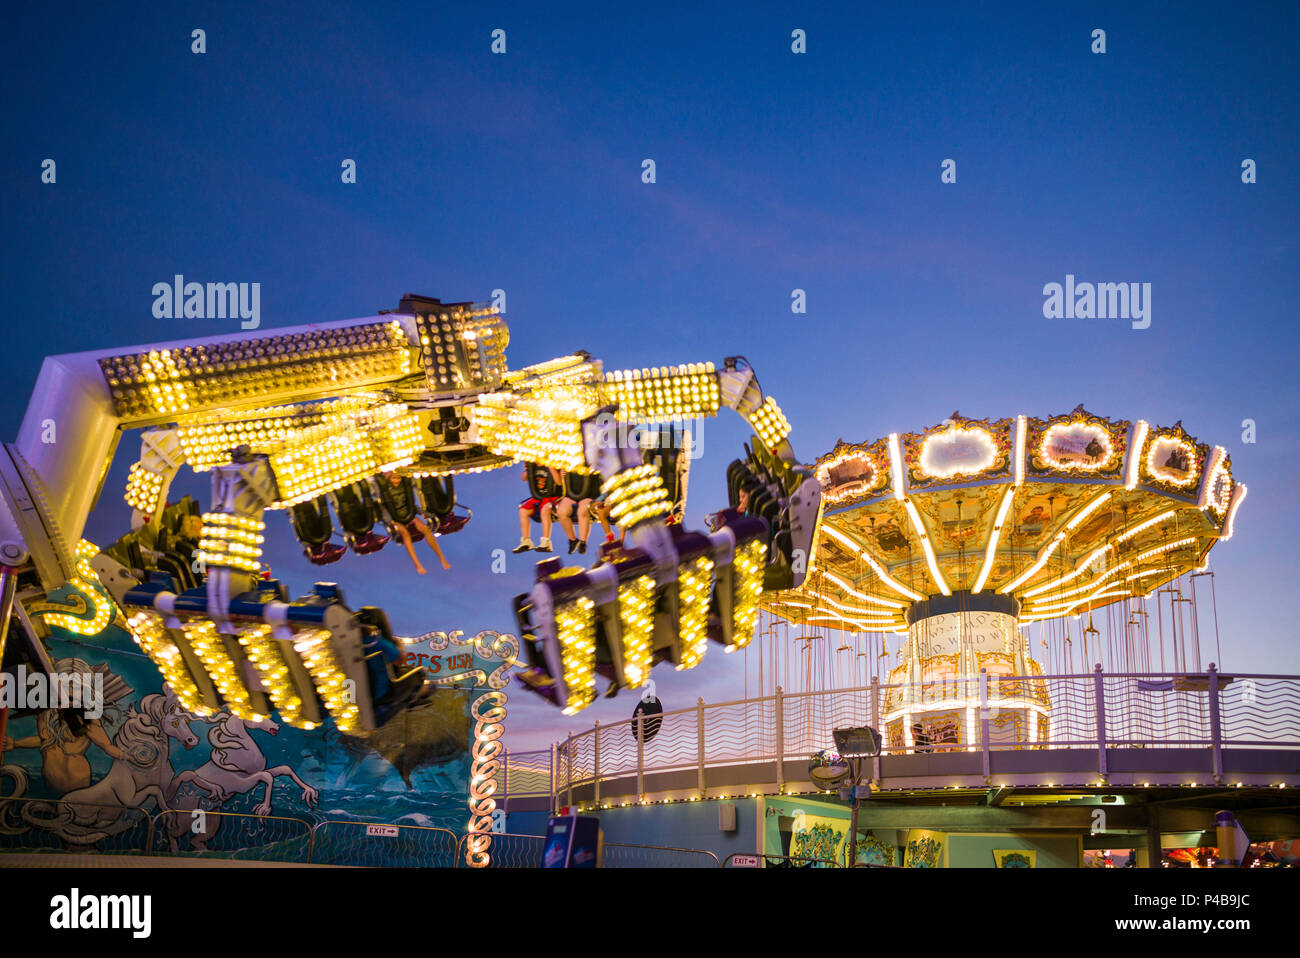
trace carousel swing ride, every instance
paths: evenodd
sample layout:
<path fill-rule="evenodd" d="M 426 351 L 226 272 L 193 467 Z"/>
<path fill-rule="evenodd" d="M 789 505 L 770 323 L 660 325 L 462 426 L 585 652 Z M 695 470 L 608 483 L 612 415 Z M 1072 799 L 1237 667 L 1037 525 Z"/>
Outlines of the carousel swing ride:
<path fill-rule="evenodd" d="M 814 465 L 825 507 L 808 575 L 800 586 L 764 596 L 757 660 L 759 690 L 865 687 L 875 678 L 887 687 L 880 721 L 888 748 L 967 746 L 976 741 L 980 681 L 996 707 L 995 743 L 1049 741 L 1053 705 L 1039 676 L 1107 670 L 1118 673 L 1195 673 L 1221 658 L 1209 550 L 1231 536 L 1235 516 L 1248 490 L 1234 478 L 1228 452 L 1195 439 L 1181 427 L 1099 417 L 1081 406 L 1064 415 L 977 420 L 954 415 L 929 429 L 852 444 L 841 442 Z M 1197 600 L 1197 579 L 1209 578 L 1210 609 L 1202 613 Z M 1213 646 L 1203 647 L 1201 621 L 1213 619 Z M 1041 662 L 1029 642 L 1036 629 Z"/>

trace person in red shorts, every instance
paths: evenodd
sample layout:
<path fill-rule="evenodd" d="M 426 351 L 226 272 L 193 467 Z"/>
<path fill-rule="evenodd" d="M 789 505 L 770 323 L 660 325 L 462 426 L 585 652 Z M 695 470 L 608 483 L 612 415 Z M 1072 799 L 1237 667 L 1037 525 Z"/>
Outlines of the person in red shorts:
<path fill-rule="evenodd" d="M 552 553 L 550 534 L 553 520 L 552 507 L 563 495 L 564 481 L 562 475 L 554 468 L 538 466 L 526 466 L 521 475 L 522 480 L 529 486 L 530 496 L 519 504 L 521 540 L 513 552 L 517 554 L 534 549 L 542 553 Z M 530 534 L 530 522 L 534 519 L 540 519 L 542 534 L 538 545 L 534 547 Z"/>

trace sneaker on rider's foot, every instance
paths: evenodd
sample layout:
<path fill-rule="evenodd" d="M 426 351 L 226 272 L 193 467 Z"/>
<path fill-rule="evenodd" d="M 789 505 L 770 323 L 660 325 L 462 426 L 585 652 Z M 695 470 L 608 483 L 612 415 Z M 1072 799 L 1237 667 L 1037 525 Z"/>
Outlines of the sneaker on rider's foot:
<path fill-rule="evenodd" d="M 578 545 L 578 549 L 577 551 L 581 554 L 586 554 L 587 550 L 587 542 L 584 540 L 579 540 Z"/>
<path fill-rule="evenodd" d="M 518 546 L 513 549 L 513 553 L 516 554 L 532 550 L 534 547 L 530 538 L 522 538 Z"/>
<path fill-rule="evenodd" d="M 539 553 L 550 553 L 553 551 L 549 537 L 542 537 L 536 549 Z"/>
<path fill-rule="evenodd" d="M 579 544 L 579 540 L 575 539 L 569 539 L 569 543 L 568 550 L 569 554 L 573 554 L 578 548 Z"/>

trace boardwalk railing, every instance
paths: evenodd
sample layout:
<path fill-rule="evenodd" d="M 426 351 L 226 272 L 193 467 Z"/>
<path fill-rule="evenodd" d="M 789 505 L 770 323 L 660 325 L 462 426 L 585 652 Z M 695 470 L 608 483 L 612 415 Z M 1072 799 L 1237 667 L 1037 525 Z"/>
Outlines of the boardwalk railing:
<path fill-rule="evenodd" d="M 593 727 L 541 751 L 507 751 L 502 759 L 501 792 L 506 798 L 551 797 L 553 808 L 573 804 L 575 789 L 586 802 L 638 799 L 659 790 L 647 787 L 646 776 L 675 772 L 673 794 L 688 790 L 699 796 L 728 790 L 710 785 L 709 770 L 726 766 L 767 764 L 771 773 L 765 784 L 777 792 L 786 785 L 786 762 L 805 761 L 816 751 L 833 747 L 832 728 L 872 725 L 885 735 L 882 757 L 957 752 L 984 753 L 984 773 L 988 776 L 991 756 L 1012 751 L 1083 750 L 1095 753 L 1094 777 L 1107 778 L 1107 754 L 1117 749 L 1208 749 L 1214 780 L 1224 777 L 1224 752 L 1243 749 L 1300 750 L 1300 676 L 1232 673 L 1105 673 L 1100 668 L 1083 675 L 994 676 L 789 694 L 708 704 L 661 714 L 657 733 L 648 739 L 637 734 L 636 718 Z M 879 782 L 882 774 L 878 760 L 869 776 Z"/>

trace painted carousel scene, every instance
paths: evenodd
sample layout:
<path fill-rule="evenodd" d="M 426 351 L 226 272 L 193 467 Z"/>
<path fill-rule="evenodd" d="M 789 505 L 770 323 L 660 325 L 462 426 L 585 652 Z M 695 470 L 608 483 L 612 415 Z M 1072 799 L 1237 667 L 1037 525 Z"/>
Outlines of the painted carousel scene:
<path fill-rule="evenodd" d="M 746 12 L 717 23 L 695 10 L 610 11 L 608 24 L 542 9 L 352 11 L 329 4 L 311 15 L 187 13 L 168 5 L 128 24 L 88 11 L 79 45 L 32 9 L 16 15 L 30 48 L 15 55 L 48 85 L 15 95 L 3 280 L 10 292 L 0 454 L 0 867 L 158 868 L 405 866 L 432 869 L 636 868 L 769 870 L 1146 869 L 1266 870 L 1300 863 L 1300 647 L 1296 641 L 1297 191 L 1276 173 L 1300 147 L 1288 57 L 1300 27 L 1260 12 L 1053 9 L 1011 18 L 964 7 L 940 24 L 908 11 Z M 1220 44 L 1214 75 L 1189 76 L 1207 36 Z M 1114 890 L 1123 876 L 1074 876 Z"/>

